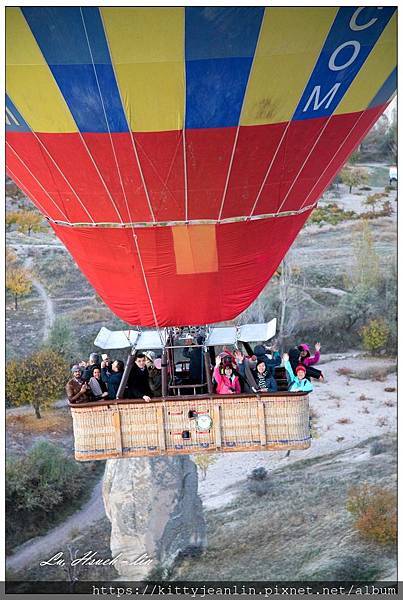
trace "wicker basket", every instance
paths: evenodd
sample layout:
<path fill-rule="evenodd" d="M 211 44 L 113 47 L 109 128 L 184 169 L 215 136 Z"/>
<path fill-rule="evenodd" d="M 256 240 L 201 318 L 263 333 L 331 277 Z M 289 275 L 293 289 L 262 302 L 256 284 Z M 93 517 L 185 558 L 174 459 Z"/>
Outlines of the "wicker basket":
<path fill-rule="evenodd" d="M 310 445 L 309 416 L 309 395 L 298 393 L 280 392 L 273 394 L 263 394 L 259 397 L 247 395 L 228 396 L 208 395 L 153 400 L 149 403 L 132 400 L 104 401 L 78 405 L 70 404 L 73 421 L 75 444 L 75 458 L 80 461 L 168 454 L 193 454 L 203 452 L 219 452 L 277 450 L 306 450 Z M 199 430 L 196 415 L 209 415 L 212 421 L 210 429 L 206 431 Z"/>

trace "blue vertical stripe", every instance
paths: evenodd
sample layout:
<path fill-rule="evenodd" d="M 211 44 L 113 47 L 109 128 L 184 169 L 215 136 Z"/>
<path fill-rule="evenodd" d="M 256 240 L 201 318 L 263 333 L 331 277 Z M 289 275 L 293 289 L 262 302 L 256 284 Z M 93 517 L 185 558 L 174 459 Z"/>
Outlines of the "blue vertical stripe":
<path fill-rule="evenodd" d="M 129 131 L 127 125 L 101 19 L 98 8 L 88 8 L 64 7 L 23 7 L 21 9 L 64 97 L 67 104 L 81 132 L 107 132 L 108 128 L 102 104 L 103 100 L 110 131 L 115 132 Z M 97 83 L 97 78 L 102 96 L 102 102 Z M 94 71 L 93 60 L 95 65 L 96 77 Z"/>
<path fill-rule="evenodd" d="M 366 7 L 360 10 L 353 22 L 359 29 L 355 30 L 350 27 L 351 21 L 359 7 L 346 7 L 339 10 L 308 83 L 295 112 L 293 118 L 297 120 L 328 116 L 333 113 L 368 56 L 395 11 L 395 7 Z M 331 61 L 335 68 L 330 68 Z M 337 69 L 346 64 L 345 68 Z M 334 52 L 339 48 L 339 52 Z"/>
<path fill-rule="evenodd" d="M 186 128 L 226 127 L 238 125 L 244 96 L 265 8 L 238 8 L 228 7 L 222 8 L 214 7 L 194 8 L 186 7 L 185 12 L 186 106 Z"/>
<path fill-rule="evenodd" d="M 13 103 L 8 95 L 6 93 L 5 103 L 6 113 L 5 117 L 6 123 L 6 132 L 29 132 L 30 128 L 21 115 Z"/>
<path fill-rule="evenodd" d="M 393 95 L 397 88 L 397 68 L 395 68 L 386 80 L 369 105 L 368 108 L 373 108 L 377 106 L 381 105 L 387 102 Z"/>

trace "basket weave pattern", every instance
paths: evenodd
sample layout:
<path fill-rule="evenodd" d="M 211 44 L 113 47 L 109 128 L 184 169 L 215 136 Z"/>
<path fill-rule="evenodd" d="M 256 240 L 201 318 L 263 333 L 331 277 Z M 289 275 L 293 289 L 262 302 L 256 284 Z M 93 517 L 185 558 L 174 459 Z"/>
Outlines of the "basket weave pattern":
<path fill-rule="evenodd" d="M 173 399 L 146 404 L 138 401 L 111 404 L 105 403 L 82 407 L 71 405 L 75 443 L 75 458 L 80 461 L 122 457 L 151 456 L 163 454 L 192 454 L 202 452 L 211 452 L 304 449 L 310 447 L 309 416 L 309 395 L 286 394 L 279 396 L 225 397 L 221 396 L 191 397 L 184 399 Z M 209 415 L 213 421 L 209 431 L 198 431 L 196 419 L 189 417 L 189 411 Z M 183 431 L 190 432 L 189 440 L 182 437 Z"/>

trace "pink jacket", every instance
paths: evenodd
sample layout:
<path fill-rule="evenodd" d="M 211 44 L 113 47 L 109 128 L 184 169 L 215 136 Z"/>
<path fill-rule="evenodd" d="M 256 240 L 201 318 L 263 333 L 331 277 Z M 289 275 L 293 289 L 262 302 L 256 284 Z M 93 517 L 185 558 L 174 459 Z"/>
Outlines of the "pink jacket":
<path fill-rule="evenodd" d="M 241 393 L 241 389 L 239 379 L 239 377 L 235 375 L 234 379 L 232 380 L 225 375 L 221 375 L 220 371 L 219 371 L 218 367 L 214 367 L 214 378 L 217 383 L 217 394 L 237 393 L 237 394 Z"/>
<path fill-rule="evenodd" d="M 308 366 L 313 365 L 319 362 L 320 358 L 320 352 L 316 350 L 313 357 L 311 356 L 303 358 L 299 361 L 305 366 Z M 305 350 L 309 352 L 310 352 L 310 350 L 309 345 L 305 344 L 301 344 L 300 346 Z"/>

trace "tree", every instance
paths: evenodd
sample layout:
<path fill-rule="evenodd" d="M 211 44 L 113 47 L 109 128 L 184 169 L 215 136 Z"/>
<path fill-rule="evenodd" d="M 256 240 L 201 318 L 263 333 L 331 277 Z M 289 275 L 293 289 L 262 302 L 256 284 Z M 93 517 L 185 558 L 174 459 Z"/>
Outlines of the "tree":
<path fill-rule="evenodd" d="M 38 212 L 24 210 L 19 212 L 17 223 L 19 232 L 27 233 L 30 237 L 31 231 L 35 232 L 39 232 L 43 230 L 43 218 Z"/>
<path fill-rule="evenodd" d="M 385 348 L 390 332 L 389 326 L 384 319 L 381 318 L 372 320 L 362 329 L 361 334 L 364 348 L 368 350 L 373 354 Z"/>
<path fill-rule="evenodd" d="M 340 173 L 341 181 L 349 187 L 349 193 L 351 193 L 353 187 L 357 187 L 364 184 L 368 182 L 368 172 L 362 168 L 358 168 L 344 167 Z"/>
<path fill-rule="evenodd" d="M 374 288 L 379 284 L 380 278 L 380 260 L 374 246 L 374 240 L 368 220 L 362 220 L 357 226 L 353 234 L 354 262 L 350 274 L 350 288 L 355 288 L 360 285 L 366 288 Z"/>
<path fill-rule="evenodd" d="M 25 404 L 32 404 L 37 418 L 41 418 L 40 408 L 49 406 L 59 399 L 69 374 L 69 365 L 63 356 L 53 350 L 44 348 L 23 360 L 11 360 L 6 365 L 6 397 L 11 404 L 17 406 Z"/>
<path fill-rule="evenodd" d="M 7 269 L 6 280 L 6 287 L 14 297 L 15 306 L 15 310 L 19 309 L 18 308 L 18 298 L 29 294 L 32 288 L 32 282 L 30 278 L 30 273 L 28 270 L 21 267 L 12 267 L 9 269 Z"/>
<path fill-rule="evenodd" d="M 76 337 L 73 333 L 72 323 L 67 317 L 59 317 L 54 322 L 49 334 L 47 341 L 46 346 L 62 355 L 67 359 L 72 359 L 78 351 Z"/>
<path fill-rule="evenodd" d="M 354 165 L 358 162 L 360 157 L 358 149 L 357 150 L 353 152 L 350 156 L 348 160 L 348 164 L 350 165 Z"/>

